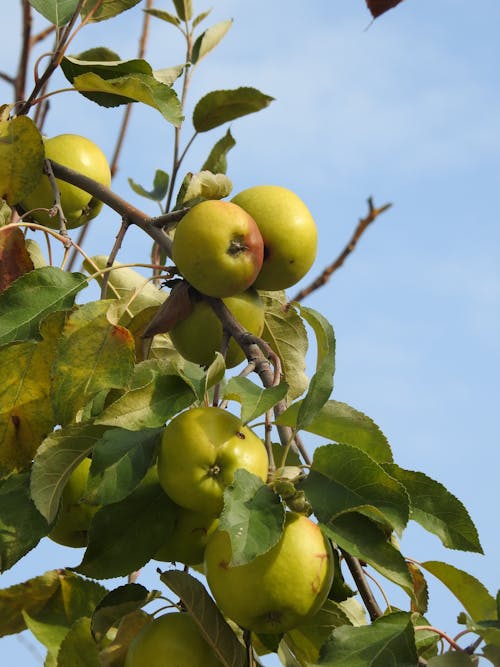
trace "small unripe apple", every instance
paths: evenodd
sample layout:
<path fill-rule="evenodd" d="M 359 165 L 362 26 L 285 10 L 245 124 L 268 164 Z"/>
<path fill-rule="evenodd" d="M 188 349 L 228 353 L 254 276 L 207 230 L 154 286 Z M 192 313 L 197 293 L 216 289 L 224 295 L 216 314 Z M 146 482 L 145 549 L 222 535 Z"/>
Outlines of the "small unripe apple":
<path fill-rule="evenodd" d="M 305 203 L 292 191 L 281 186 L 265 185 L 249 188 L 237 194 L 232 200 L 250 214 L 257 224 L 264 241 L 264 261 L 260 272 L 254 284 L 255 288 L 261 290 L 282 290 L 295 284 L 309 271 L 316 257 L 317 243 L 317 229 L 313 218 Z"/>
<path fill-rule="evenodd" d="M 201 293 L 211 296 L 223 298 L 242 292 L 253 283 L 262 266 L 264 248 L 261 234 L 253 218 L 241 208 L 235 204 L 218 200 L 207 200 L 196 205 L 181 219 L 176 228 L 173 242 L 172 253 L 175 264 L 186 280 Z"/>
<path fill-rule="evenodd" d="M 50 138 L 44 138 L 45 154 L 47 158 L 87 176 L 104 185 L 109 186 L 111 182 L 111 175 L 108 162 L 103 152 L 95 143 L 83 136 L 72 134 L 63 134 Z M 78 227 L 97 216 L 102 207 L 102 203 L 83 190 L 60 179 L 55 179 L 60 193 L 61 206 L 66 218 L 66 224 L 69 229 Z M 26 211 L 39 208 L 50 209 L 54 204 L 54 194 L 48 176 L 42 174 L 35 188 L 21 203 L 22 208 Z M 44 211 L 34 210 L 31 216 L 34 220 L 50 228 L 57 229 L 60 225 L 58 216 L 51 217 Z"/>
<path fill-rule="evenodd" d="M 218 530 L 210 537 L 205 552 L 205 572 L 210 589 L 221 611 L 242 627 L 255 632 L 272 634 L 285 632 L 299 625 L 318 611 L 325 601 L 331 586 L 333 577 L 333 560 L 331 546 L 317 525 L 304 515 L 288 512 L 282 536 L 278 543 L 267 552 L 240 566 L 231 566 L 232 551 L 228 532 Z"/>
<path fill-rule="evenodd" d="M 90 458 L 85 458 L 72 472 L 63 490 L 60 509 L 56 522 L 49 535 L 52 540 L 65 546 L 79 548 L 87 545 L 87 532 L 93 516 L 99 508 L 81 501 L 85 493 L 91 462 Z"/>
<path fill-rule="evenodd" d="M 215 407 L 198 407 L 186 410 L 172 419 L 163 432 L 158 459 L 158 473 L 160 483 L 167 494 L 173 501 L 182 507 L 207 514 L 218 515 L 223 510 L 223 490 L 233 481 L 235 471 L 242 467 L 266 481 L 268 470 L 268 456 L 263 442 L 234 415 L 225 410 Z"/>
<path fill-rule="evenodd" d="M 214 359 L 215 351 L 221 351 L 223 336 L 223 328 L 220 320 L 207 302 L 196 298 L 191 298 L 192 311 L 186 318 L 177 323 L 169 333 L 176 350 L 186 359 L 203 366 L 208 366 Z M 262 301 L 255 290 L 251 289 L 222 300 L 239 323 L 250 333 L 260 336 L 264 327 L 264 309 Z M 226 357 L 226 367 L 231 368 L 242 362 L 245 357 L 242 350 L 232 338 L 228 346 Z"/>
<path fill-rule="evenodd" d="M 222 663 L 218 659 L 212 648 L 203 637 L 196 623 L 188 612 L 174 612 L 159 616 L 149 623 L 135 636 L 130 645 L 127 654 L 124 667 L 222 667 Z"/>

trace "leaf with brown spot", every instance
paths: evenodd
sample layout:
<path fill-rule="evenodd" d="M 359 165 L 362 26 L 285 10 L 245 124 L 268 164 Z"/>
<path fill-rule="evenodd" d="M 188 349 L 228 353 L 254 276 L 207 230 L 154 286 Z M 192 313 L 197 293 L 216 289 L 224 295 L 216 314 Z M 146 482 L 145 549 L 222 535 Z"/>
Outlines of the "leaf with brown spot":
<path fill-rule="evenodd" d="M 34 269 L 33 263 L 26 247 L 24 236 L 19 228 L 11 228 L 9 229 L 0 229 L 0 266 L 2 267 L 0 273 L 0 292 L 8 288 L 17 278 Z"/>
<path fill-rule="evenodd" d="M 366 3 L 373 17 L 376 18 L 387 11 L 395 7 L 404 0 L 366 0 Z"/>

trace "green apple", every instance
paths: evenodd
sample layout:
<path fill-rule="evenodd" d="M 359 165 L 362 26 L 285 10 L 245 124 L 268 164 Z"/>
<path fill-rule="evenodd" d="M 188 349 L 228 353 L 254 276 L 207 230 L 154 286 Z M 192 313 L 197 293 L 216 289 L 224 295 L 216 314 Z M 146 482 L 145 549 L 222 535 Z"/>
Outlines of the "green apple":
<path fill-rule="evenodd" d="M 223 336 L 223 328 L 220 320 L 206 301 L 191 297 L 192 311 L 185 319 L 177 323 L 169 333 L 176 350 L 186 359 L 203 366 L 208 366 L 214 359 L 215 351 L 221 351 Z M 264 306 L 256 290 L 250 289 L 222 300 L 240 324 L 248 331 L 257 336 L 261 336 L 264 326 Z M 245 357 L 243 351 L 232 338 L 228 346 L 226 357 L 226 367 L 231 368 L 242 362 Z"/>
<path fill-rule="evenodd" d="M 228 532 L 218 530 L 210 537 L 205 552 L 205 572 L 210 589 L 221 611 L 243 628 L 259 633 L 281 633 L 292 629 L 317 612 L 324 602 L 330 589 L 333 577 L 333 560 L 331 546 L 316 523 L 303 515 L 290 512 L 286 515 L 284 530 L 278 543 L 268 551 L 246 564 L 234 567 L 230 566 L 232 552 Z"/>
<path fill-rule="evenodd" d="M 157 551 L 154 559 L 166 562 L 180 562 L 186 565 L 195 566 L 203 562 L 205 546 L 209 537 L 215 530 L 218 524 L 218 519 L 213 516 L 179 507 L 173 531 L 169 538 L 168 542 Z"/>
<path fill-rule="evenodd" d="M 241 208 L 235 204 L 218 200 L 207 200 L 196 205 L 181 219 L 176 228 L 173 241 L 172 254 L 176 266 L 187 281 L 201 293 L 215 297 L 228 297 L 246 290 L 254 281 L 262 266 L 264 248 L 261 235 L 253 218 Z"/>
<path fill-rule="evenodd" d="M 233 481 L 235 470 L 243 468 L 266 481 L 268 472 L 268 461 L 267 452 L 262 441 L 234 415 L 220 408 L 214 407 L 198 407 L 186 410 L 172 419 L 163 432 L 158 459 L 158 471 L 160 483 L 167 494 L 173 501 L 182 507 L 207 514 L 218 515 L 223 509 L 223 491 Z"/>
<path fill-rule="evenodd" d="M 212 648 L 203 637 L 196 623 L 188 612 L 175 612 L 161 615 L 148 624 L 134 637 L 128 649 L 124 667 L 222 667 L 222 663 L 218 659 Z"/>
<path fill-rule="evenodd" d="M 91 460 L 86 457 L 72 472 L 62 493 L 61 504 L 56 522 L 49 535 L 52 540 L 63 545 L 77 548 L 87 546 L 87 532 L 93 516 L 99 508 L 81 501 L 85 493 Z"/>
<path fill-rule="evenodd" d="M 258 226 L 264 241 L 264 260 L 262 268 L 254 284 L 255 288 L 261 290 L 282 290 L 294 285 L 309 271 L 316 257 L 317 245 L 317 231 L 314 219 L 306 205 L 293 191 L 280 186 L 264 185 L 249 188 L 237 194 L 231 201 L 241 207 L 253 217 Z"/>
<path fill-rule="evenodd" d="M 109 186 L 111 182 L 111 175 L 108 162 L 104 154 L 97 145 L 85 137 L 73 134 L 63 134 L 44 140 L 45 152 L 46 157 L 89 177 L 104 185 Z M 67 227 L 71 229 L 82 225 L 97 216 L 102 207 L 102 203 L 83 190 L 60 179 L 55 179 L 60 192 L 61 205 L 67 220 Z M 43 173 L 34 189 L 21 203 L 22 208 L 26 211 L 39 208 L 50 209 L 54 204 L 54 195 L 48 176 Z M 51 217 L 44 211 L 34 210 L 31 216 L 35 221 L 54 229 L 59 228 L 59 220 L 57 216 Z"/>

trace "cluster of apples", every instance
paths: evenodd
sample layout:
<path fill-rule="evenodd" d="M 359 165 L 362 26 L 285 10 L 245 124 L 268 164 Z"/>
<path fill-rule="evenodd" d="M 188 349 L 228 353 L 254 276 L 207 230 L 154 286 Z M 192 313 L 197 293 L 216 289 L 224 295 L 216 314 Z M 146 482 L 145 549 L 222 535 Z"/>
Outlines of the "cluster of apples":
<path fill-rule="evenodd" d="M 262 440 L 233 414 L 216 407 L 195 407 L 182 412 L 171 420 L 163 432 L 157 465 L 159 481 L 167 494 L 181 509 L 178 522 L 182 524 L 183 540 L 179 540 L 175 530 L 169 542 L 156 556 L 191 564 L 203 555 L 203 563 L 201 567 L 216 603 L 223 614 L 243 628 L 256 633 L 271 634 L 283 633 L 301 624 L 318 611 L 325 601 L 332 583 L 333 565 L 331 548 L 318 526 L 306 516 L 287 511 L 281 538 L 273 548 L 245 564 L 233 566 L 231 541 L 227 532 L 218 528 L 218 518 L 223 508 L 223 491 L 232 483 L 236 470 L 244 468 L 266 482 L 268 474 L 268 456 Z M 161 615 L 141 630 L 129 645 L 125 667 L 161 667 L 172 664 L 194 667 L 217 666 L 221 664 L 190 615 L 182 612 Z M 184 519 L 186 512 L 190 518 L 189 526 Z"/>
<path fill-rule="evenodd" d="M 284 187 L 272 185 L 262 185 L 248 188 L 239 193 L 230 201 L 208 200 L 195 205 L 178 223 L 173 241 L 173 259 L 180 273 L 199 293 L 221 298 L 234 317 L 250 333 L 261 336 L 264 326 L 264 309 L 258 290 L 269 291 L 283 290 L 297 283 L 313 265 L 317 248 L 317 229 L 313 218 L 305 203 L 292 191 Z M 209 365 L 213 360 L 215 351 L 220 350 L 223 336 L 221 323 L 204 299 L 191 294 L 191 312 L 171 329 L 170 333 L 173 344 L 184 358 L 201 365 Z M 231 339 L 226 356 L 226 367 L 231 368 L 243 361 L 244 354 Z"/>

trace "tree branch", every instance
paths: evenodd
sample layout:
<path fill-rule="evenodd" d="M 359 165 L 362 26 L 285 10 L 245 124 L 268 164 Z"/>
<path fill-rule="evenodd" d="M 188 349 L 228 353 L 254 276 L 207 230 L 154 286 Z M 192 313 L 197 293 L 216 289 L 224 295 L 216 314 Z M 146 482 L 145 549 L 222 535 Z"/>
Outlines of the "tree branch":
<path fill-rule="evenodd" d="M 333 273 L 341 267 L 349 255 L 354 251 L 359 240 L 366 229 L 381 214 L 390 208 L 392 204 L 388 203 L 378 208 L 374 207 L 372 198 L 367 199 L 369 209 L 368 213 L 365 217 L 360 219 L 356 228 L 348 243 L 333 263 L 326 267 L 318 278 L 317 278 L 308 286 L 297 293 L 290 301 L 300 301 L 311 294 L 312 292 L 326 284 Z"/>

